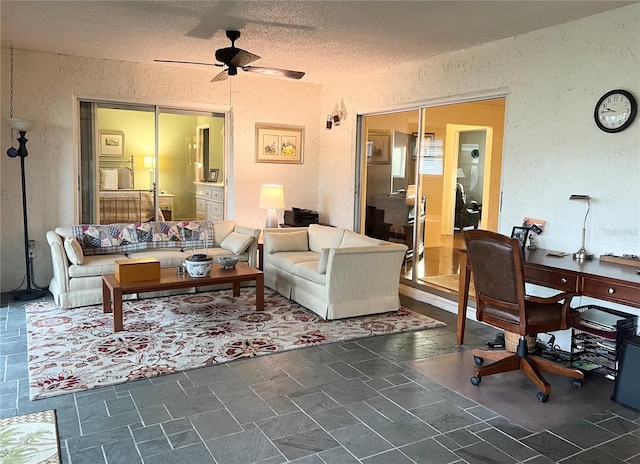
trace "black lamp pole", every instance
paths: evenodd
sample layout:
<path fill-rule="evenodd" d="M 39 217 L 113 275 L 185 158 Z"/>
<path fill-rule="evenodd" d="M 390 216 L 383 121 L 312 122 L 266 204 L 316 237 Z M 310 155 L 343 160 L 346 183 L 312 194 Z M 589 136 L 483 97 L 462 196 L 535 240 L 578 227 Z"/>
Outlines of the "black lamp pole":
<path fill-rule="evenodd" d="M 25 171 L 25 163 L 24 159 L 28 156 L 26 145 L 27 140 L 25 136 L 26 131 L 19 130 L 20 137 L 17 139 L 19 143 L 17 154 L 20 158 L 21 162 L 21 174 L 22 192 L 23 214 L 24 238 L 24 245 L 26 272 L 27 288 L 13 292 L 13 297 L 15 300 L 26 301 L 43 297 L 47 291 L 32 288 L 31 281 L 31 263 L 29 257 L 29 247 L 28 228 L 27 209 Z"/>

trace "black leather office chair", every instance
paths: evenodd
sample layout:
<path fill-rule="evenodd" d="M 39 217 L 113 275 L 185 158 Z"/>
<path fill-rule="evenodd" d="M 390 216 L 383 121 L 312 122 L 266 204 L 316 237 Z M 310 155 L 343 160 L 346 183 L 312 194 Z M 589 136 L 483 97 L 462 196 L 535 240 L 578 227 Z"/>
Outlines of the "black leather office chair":
<path fill-rule="evenodd" d="M 517 240 L 497 233 L 484 230 L 471 230 L 463 232 L 475 284 L 477 308 L 476 313 L 477 320 L 520 335 L 520 339 L 516 352 L 488 350 L 472 350 L 476 366 L 471 383 L 478 386 L 484 376 L 521 369 L 541 390 L 537 395 L 539 402 L 546 402 L 551 392 L 551 387 L 541 372 L 548 372 L 573 378 L 574 387 L 581 387 L 584 374 L 579 370 L 570 368 L 536 356 L 529 355 L 525 336 L 545 332 L 567 329 L 579 324 L 580 314 L 569 306 L 574 293 L 561 293 L 549 298 L 543 298 L 525 295 L 524 265 L 523 252 Z M 483 366 L 485 358 L 495 360 L 490 364 Z"/>
<path fill-rule="evenodd" d="M 477 230 L 481 214 L 479 204 L 475 201 L 467 202 L 465 193 L 462 185 L 458 183 L 456 186 L 456 201 L 455 212 L 454 229 L 463 230 L 468 227 L 472 227 Z"/>

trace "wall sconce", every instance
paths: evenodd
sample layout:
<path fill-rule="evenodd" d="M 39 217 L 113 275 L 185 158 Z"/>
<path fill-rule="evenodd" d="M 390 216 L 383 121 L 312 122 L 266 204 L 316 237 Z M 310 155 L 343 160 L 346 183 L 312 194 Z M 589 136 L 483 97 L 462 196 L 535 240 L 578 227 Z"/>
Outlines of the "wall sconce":
<path fill-rule="evenodd" d="M 144 167 L 148 169 L 149 169 L 149 190 L 153 190 L 155 185 L 154 159 L 154 157 L 150 156 L 145 156 L 144 159 Z"/>
<path fill-rule="evenodd" d="M 262 184 L 261 186 L 259 202 L 259 208 L 263 209 L 267 209 L 267 215 L 265 224 L 265 228 L 278 228 L 278 219 L 276 209 L 284 209 L 284 199 L 283 186 L 276 184 Z"/>
<path fill-rule="evenodd" d="M 573 258 L 577 260 L 589 260 L 593 258 L 593 254 L 586 251 L 585 246 L 586 222 L 590 209 L 590 195 L 578 195 L 572 194 L 569 199 L 572 200 L 582 200 L 587 202 L 587 209 L 584 220 L 582 230 L 582 246 L 578 251 L 573 254 Z"/>

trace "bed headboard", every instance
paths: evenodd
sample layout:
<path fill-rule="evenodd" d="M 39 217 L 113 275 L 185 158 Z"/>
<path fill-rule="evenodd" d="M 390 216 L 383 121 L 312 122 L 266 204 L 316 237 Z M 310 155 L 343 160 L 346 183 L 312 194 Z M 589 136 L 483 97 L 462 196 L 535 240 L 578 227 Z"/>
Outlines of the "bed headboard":
<path fill-rule="evenodd" d="M 130 190 L 135 189 L 134 172 L 134 166 L 133 155 L 130 160 L 114 159 L 105 158 L 101 157 L 99 161 L 99 190 L 103 191 L 108 190 Z"/>

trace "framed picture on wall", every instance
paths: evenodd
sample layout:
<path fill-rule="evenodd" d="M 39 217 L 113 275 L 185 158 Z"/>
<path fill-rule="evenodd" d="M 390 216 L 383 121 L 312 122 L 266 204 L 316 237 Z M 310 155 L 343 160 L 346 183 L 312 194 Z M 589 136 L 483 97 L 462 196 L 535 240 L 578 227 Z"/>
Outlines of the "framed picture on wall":
<path fill-rule="evenodd" d="M 304 127 L 279 125 L 273 124 L 256 124 L 256 151 L 255 162 L 276 163 L 303 164 Z"/>
<path fill-rule="evenodd" d="M 366 151 L 367 149 L 367 164 L 390 164 L 390 133 L 386 132 L 377 132 L 371 131 L 367 133 Z"/>
<path fill-rule="evenodd" d="M 100 156 L 117 157 L 124 157 L 124 132 L 120 131 L 100 131 L 99 136 L 99 144 L 100 150 L 99 152 Z"/>

